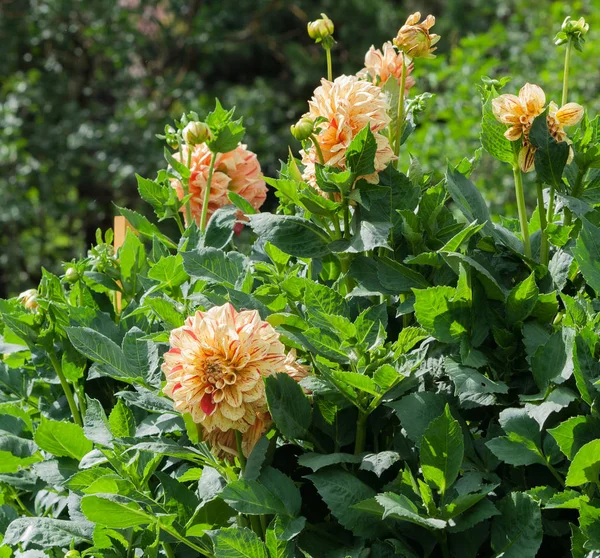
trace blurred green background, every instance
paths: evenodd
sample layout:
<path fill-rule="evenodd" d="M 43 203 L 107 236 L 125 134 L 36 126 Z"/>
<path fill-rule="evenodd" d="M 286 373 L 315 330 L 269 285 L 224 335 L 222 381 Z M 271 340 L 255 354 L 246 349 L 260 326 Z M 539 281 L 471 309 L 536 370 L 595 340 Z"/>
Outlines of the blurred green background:
<path fill-rule="evenodd" d="M 191 109 L 204 116 L 218 96 L 225 106 L 236 105 L 247 126 L 246 144 L 259 155 L 265 174 L 273 176 L 290 145 L 297 150 L 288 128 L 306 108 L 306 102 L 325 70 L 324 52 L 306 36 L 306 23 L 324 11 L 335 21 L 334 74 L 358 72 L 368 47 L 392 39 L 408 14 L 417 10 L 437 16 L 434 31 L 442 36 L 436 60 L 419 61 L 414 74 L 418 82 L 413 92 L 431 91 L 436 95 L 421 118 L 421 126 L 405 147 L 429 170 L 442 174 L 447 159 L 455 163 L 478 148 L 480 101 L 475 87 L 482 75 L 514 77 L 505 90 L 514 92 L 527 81 L 540 84 L 552 100 L 560 101 L 564 47 L 554 47 L 552 40 L 566 15 L 585 16 L 591 28 L 584 51 L 573 56 L 570 100 L 581 102 L 595 115 L 599 107 L 600 74 L 599 65 L 600 0 L 554 2 L 542 0 L 439 0 L 426 2 L 379 0 L 0 0 L 0 135 L 0 297 L 12 295 L 37 284 L 41 266 L 60 272 L 60 262 L 84 254 L 98 227 L 111 227 L 115 203 L 148 212 L 138 200 L 134 173 L 152 177 L 162 165 L 162 143 L 154 137 L 168 121 Z M 474 176 L 495 211 L 514 217 L 511 174 L 485 154 Z"/>

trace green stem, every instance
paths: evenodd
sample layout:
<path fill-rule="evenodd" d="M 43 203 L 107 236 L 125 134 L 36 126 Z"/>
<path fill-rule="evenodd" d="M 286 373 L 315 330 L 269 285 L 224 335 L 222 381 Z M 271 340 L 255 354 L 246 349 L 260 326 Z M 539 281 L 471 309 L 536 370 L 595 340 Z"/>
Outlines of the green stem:
<path fill-rule="evenodd" d="M 521 170 L 520 169 L 517 162 L 515 161 L 513 168 L 516 196 L 519 218 L 525 253 L 526 257 L 531 258 L 531 251 L 530 240 L 527 216 L 524 194 Z"/>
<path fill-rule="evenodd" d="M 569 37 L 566 48 L 565 54 L 565 58 L 563 80 L 562 99 L 561 106 L 563 106 L 567 103 L 568 89 L 568 84 L 569 70 L 571 50 L 572 41 Z"/>
<path fill-rule="evenodd" d="M 82 420 L 74 399 L 71 389 L 63 373 L 61 364 L 54 353 L 48 352 L 48 355 L 57 375 L 66 398 L 75 423 L 80 426 L 83 426 Z"/>
<path fill-rule="evenodd" d="M 537 180 L 536 184 L 537 188 L 537 194 L 538 210 L 540 222 L 541 234 L 540 261 L 541 265 L 548 265 L 549 247 L 548 243 L 546 215 L 543 198 L 543 186 L 541 182 Z"/>
<path fill-rule="evenodd" d="M 368 414 L 359 409 L 358 414 L 356 425 L 356 435 L 354 455 L 360 455 L 364 450 L 366 438 L 366 426 L 367 422 Z"/>
<path fill-rule="evenodd" d="M 343 203 L 343 207 L 344 229 L 344 237 L 347 239 L 351 238 L 350 237 L 350 217 L 349 204 L 347 198 Z"/>
<path fill-rule="evenodd" d="M 200 229 L 203 233 L 206 228 L 207 220 L 208 206 L 210 198 L 210 191 L 215 162 L 216 161 L 217 153 L 212 153 L 209 169 L 205 192 L 204 191 L 204 196 L 201 216 L 200 225 Z"/>
<path fill-rule="evenodd" d="M 332 66 L 331 52 L 331 48 L 325 47 L 324 47 L 326 52 L 327 68 L 327 77 L 328 81 L 333 81 Z"/>
<path fill-rule="evenodd" d="M 212 554 L 208 553 L 205 549 L 188 540 L 188 539 L 181 535 L 174 529 L 163 524 L 159 521 L 157 525 L 161 529 L 182 543 L 191 548 L 203 556 L 210 558 L 212 558 Z"/>
<path fill-rule="evenodd" d="M 404 92 L 406 80 L 406 61 L 404 52 L 401 52 L 402 60 L 402 71 L 400 87 L 398 98 L 397 116 L 396 139 L 394 146 L 394 154 L 398 157 L 400 150 L 401 140 L 404 127 L 405 113 L 404 111 L 405 107 L 405 94 Z"/>
<path fill-rule="evenodd" d="M 13 500 L 17 503 L 22 512 L 27 516 L 33 516 L 33 515 L 25 506 L 19 496 L 17 491 L 12 487 L 11 486 L 12 496 Z"/>
<path fill-rule="evenodd" d="M 550 185 L 549 194 L 548 205 L 546 215 L 546 221 L 547 225 L 553 223 L 554 219 L 554 207 L 555 187 L 552 185 Z"/>
<path fill-rule="evenodd" d="M 310 134 L 310 138 L 317 152 L 318 158 L 321 165 L 325 165 L 323 154 L 320 146 L 314 134 Z"/>
<path fill-rule="evenodd" d="M 348 272 L 350 265 L 350 261 L 346 255 L 340 255 L 340 260 L 341 270 L 344 275 L 344 283 L 346 287 L 346 294 L 350 293 L 354 287 L 354 283 L 352 279 L 348 274 Z"/>
<path fill-rule="evenodd" d="M 243 452 L 242 443 L 242 433 L 236 430 L 235 434 L 236 436 L 236 441 L 238 453 L 238 456 L 240 463 L 242 474 L 245 470 L 246 464 L 246 458 Z"/>
<path fill-rule="evenodd" d="M 449 551 L 447 539 L 447 535 L 445 531 L 441 532 L 443 533 L 437 534 L 438 542 L 439 542 L 442 553 L 442 557 L 445 558 L 450 558 L 450 555 L 451 556 Z"/>
<path fill-rule="evenodd" d="M 162 544 L 163 548 L 167 557 L 168 558 L 175 558 L 175 554 L 169 543 L 165 543 L 167 542 L 163 543 Z"/>
<path fill-rule="evenodd" d="M 181 235 L 183 235 L 185 231 L 185 227 L 184 227 L 178 212 L 175 212 L 175 220 L 177 224 L 179 230 Z"/>
<path fill-rule="evenodd" d="M 192 216 L 191 209 L 190 200 L 187 200 L 185 204 L 186 221 L 188 226 L 190 226 L 192 222 Z M 184 197 L 188 196 L 190 189 L 191 171 L 190 176 L 186 181 L 182 181 L 182 186 L 184 193 Z M 191 170 L 190 167 L 191 167 L 192 149 L 188 144 L 187 153 L 187 168 Z"/>
<path fill-rule="evenodd" d="M 547 467 L 555 478 L 564 489 L 565 486 L 565 482 L 564 480 L 552 465 L 548 462 L 546 462 Z"/>

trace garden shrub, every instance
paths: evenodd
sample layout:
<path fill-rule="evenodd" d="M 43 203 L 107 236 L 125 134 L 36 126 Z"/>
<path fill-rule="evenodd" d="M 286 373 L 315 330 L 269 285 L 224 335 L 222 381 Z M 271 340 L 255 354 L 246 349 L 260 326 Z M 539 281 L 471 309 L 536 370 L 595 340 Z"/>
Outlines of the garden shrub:
<path fill-rule="evenodd" d="M 470 177 L 481 151 L 447 166 L 440 182 L 412 156 L 407 169 L 400 165 L 427 95 L 411 96 L 414 69 L 435 56 L 434 18 L 411 14 L 393 42 L 368 52 L 365 69 L 356 75 L 332 76 L 335 59 L 334 23 L 324 15 L 309 25 L 309 36 L 324 47 L 327 73 L 292 132 L 303 148 L 283 162 L 277 178 L 264 177 L 251 145 L 245 145 L 243 120 L 219 103 L 203 119 L 189 111 L 162 135 L 167 166 L 153 179 L 137 176 L 140 197 L 154 208 L 157 223 L 130 209 L 118 208 L 133 227 L 115 252 L 112 231 L 100 232 L 86 258 L 67 263 L 62 277 L 43 270 L 40 286 L 1 302 L 0 423 L 0 556 L 183 556 L 226 558 L 333 557 L 473 557 L 596 556 L 600 551 L 600 450 L 599 387 L 600 199 L 600 120 L 569 100 L 569 71 L 565 71 L 562 99 L 549 98 L 538 85 L 487 79 L 482 84 L 481 146 L 504 166 L 514 181 L 518 215 L 496 221 Z M 585 44 L 586 22 L 567 18 L 555 40 L 569 62 Z M 535 176 L 537 209 L 527 214 L 523 174 Z M 269 185 L 276 193 L 280 205 L 275 213 L 260 212 Z M 180 230 L 179 240 L 171 237 L 161 223 L 168 220 Z"/>

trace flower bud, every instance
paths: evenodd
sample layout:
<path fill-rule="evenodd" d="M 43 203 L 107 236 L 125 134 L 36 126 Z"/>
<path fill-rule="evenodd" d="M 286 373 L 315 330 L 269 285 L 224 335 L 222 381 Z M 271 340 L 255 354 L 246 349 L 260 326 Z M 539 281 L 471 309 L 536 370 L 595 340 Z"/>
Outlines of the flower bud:
<path fill-rule="evenodd" d="M 79 552 L 75 550 L 70 550 L 65 554 L 65 558 L 78 558 L 81 556 Z"/>
<path fill-rule="evenodd" d="M 65 275 L 65 280 L 70 283 L 75 283 L 79 278 L 79 274 L 77 270 L 73 267 L 69 267 L 66 272 Z"/>
<path fill-rule="evenodd" d="M 308 139 L 314 131 L 314 124 L 313 120 L 306 116 L 304 116 L 295 124 L 290 127 L 291 132 L 295 139 L 302 141 Z"/>
<path fill-rule="evenodd" d="M 29 310 L 35 311 L 39 308 L 38 297 L 38 291 L 35 289 L 30 289 L 23 292 L 19 295 L 18 299 L 25 308 Z"/>
<path fill-rule="evenodd" d="M 396 46 L 412 59 L 417 58 L 435 58 L 433 52 L 437 48 L 433 46 L 439 41 L 440 36 L 429 32 L 435 23 L 435 16 L 429 15 L 420 23 L 421 16 L 420 12 L 416 12 L 408 17 L 405 23 L 398 32 L 397 36 L 393 41 Z"/>
<path fill-rule="evenodd" d="M 210 128 L 204 122 L 193 121 L 195 122 L 189 122 L 185 127 L 183 131 L 183 138 L 187 145 L 191 146 L 203 144 L 204 143 L 211 138 Z"/>
<path fill-rule="evenodd" d="M 584 37 L 587 33 L 589 29 L 589 25 L 582 16 L 578 20 L 574 20 L 568 15 L 563 22 L 560 32 L 555 37 L 554 41 L 557 46 L 572 41 L 575 47 L 580 51 L 582 45 L 585 41 Z"/>
<path fill-rule="evenodd" d="M 307 28 L 309 37 L 313 39 L 318 43 L 329 37 L 333 35 L 334 29 L 334 25 L 331 19 L 325 14 L 321 12 L 321 18 L 314 21 L 308 23 Z"/>
<path fill-rule="evenodd" d="M 165 134 L 164 138 L 167 144 L 170 148 L 177 149 L 179 146 L 179 142 L 177 136 L 177 131 L 171 126 L 166 125 L 165 128 Z"/>

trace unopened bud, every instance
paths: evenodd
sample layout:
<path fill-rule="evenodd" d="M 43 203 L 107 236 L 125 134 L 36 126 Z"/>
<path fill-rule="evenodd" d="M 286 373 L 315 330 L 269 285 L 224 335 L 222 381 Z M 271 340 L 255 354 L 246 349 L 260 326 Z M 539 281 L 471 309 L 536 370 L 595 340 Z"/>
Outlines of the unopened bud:
<path fill-rule="evenodd" d="M 291 132 L 295 139 L 302 141 L 307 139 L 313 134 L 314 128 L 314 124 L 313 120 L 306 116 L 301 118 L 298 122 L 290 127 Z"/>
<path fill-rule="evenodd" d="M 65 275 L 65 280 L 70 283 L 75 283 L 79 278 L 79 274 L 77 270 L 73 267 L 69 267 L 66 272 Z"/>
<path fill-rule="evenodd" d="M 80 556 L 81 556 L 79 552 L 75 550 L 70 550 L 65 554 L 65 558 L 80 558 Z"/>
<path fill-rule="evenodd" d="M 18 299 L 25 308 L 29 310 L 35 311 L 39 308 L 38 297 L 38 291 L 35 289 L 30 289 L 23 292 L 19 295 Z"/>
<path fill-rule="evenodd" d="M 187 124 L 183 131 L 183 138 L 187 145 L 191 146 L 203 144 L 210 139 L 211 135 L 210 128 L 203 122 L 194 121 Z"/>
<path fill-rule="evenodd" d="M 165 130 L 165 136 L 166 142 L 171 148 L 176 149 L 179 147 L 179 142 L 177 136 L 177 131 L 171 126 L 166 125 Z"/>
<path fill-rule="evenodd" d="M 331 19 L 325 14 L 321 12 L 321 18 L 314 21 L 308 23 L 307 28 L 309 37 L 313 39 L 318 43 L 329 37 L 333 35 L 334 31 L 334 25 Z"/>
<path fill-rule="evenodd" d="M 577 49 L 580 50 L 582 45 L 585 41 L 584 37 L 589 30 L 589 25 L 582 16 L 578 20 L 574 20 L 568 15 L 563 22 L 560 32 L 556 36 L 554 40 L 556 45 L 562 45 L 572 40 Z"/>

